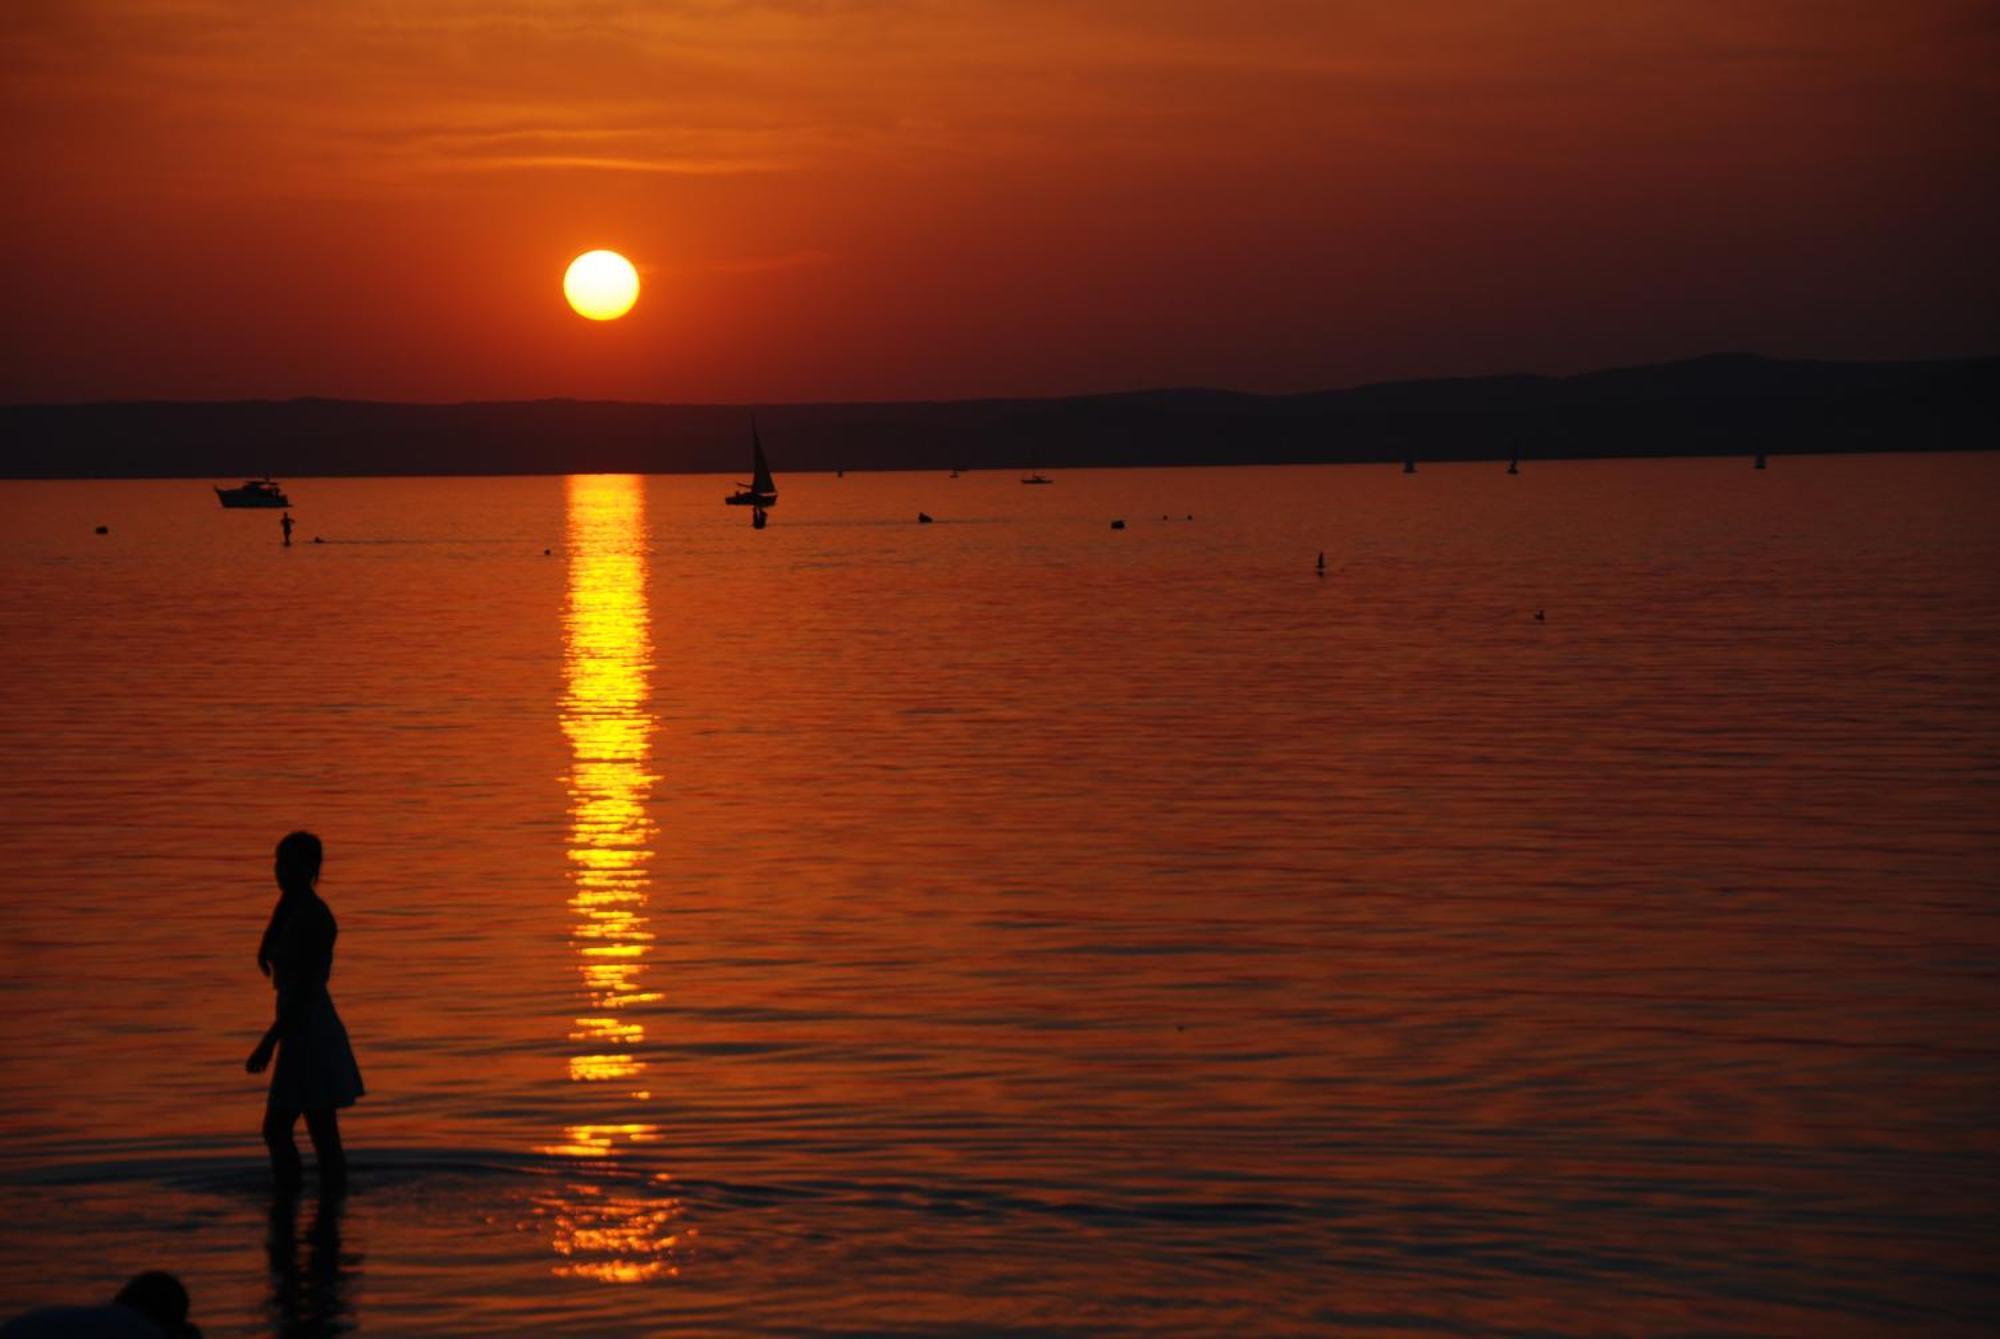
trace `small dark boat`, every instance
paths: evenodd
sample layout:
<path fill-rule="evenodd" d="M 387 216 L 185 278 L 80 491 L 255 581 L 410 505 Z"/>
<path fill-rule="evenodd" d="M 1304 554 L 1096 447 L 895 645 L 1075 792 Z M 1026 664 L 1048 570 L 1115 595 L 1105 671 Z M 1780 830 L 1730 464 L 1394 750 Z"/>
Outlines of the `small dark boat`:
<path fill-rule="evenodd" d="M 1760 451 L 1756 453 L 1753 468 L 1757 470 L 1763 470 L 1767 468 L 1766 457 L 1766 452 Z"/>
<path fill-rule="evenodd" d="M 760 511 L 775 506 L 777 499 L 775 485 L 769 470 L 753 419 L 753 478 L 750 483 L 737 485 L 737 492 L 723 499 L 727 505 L 752 506 Z"/>
<path fill-rule="evenodd" d="M 256 508 L 277 509 L 289 507 L 289 500 L 276 482 L 268 477 L 246 480 L 239 488 L 227 489 L 217 486 L 214 490 L 224 508 Z"/>
<path fill-rule="evenodd" d="M 1045 485 L 1054 482 L 1037 471 L 1021 478 L 1020 482 L 1025 485 Z"/>

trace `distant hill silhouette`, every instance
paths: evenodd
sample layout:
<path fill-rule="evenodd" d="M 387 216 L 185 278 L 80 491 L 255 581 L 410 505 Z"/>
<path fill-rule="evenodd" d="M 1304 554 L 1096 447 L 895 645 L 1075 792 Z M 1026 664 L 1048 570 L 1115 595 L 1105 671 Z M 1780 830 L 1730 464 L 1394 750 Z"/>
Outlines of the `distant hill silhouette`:
<path fill-rule="evenodd" d="M 1903 363 L 1789 361 L 1730 354 L 1557 378 L 1525 375 L 1397 382 L 1287 396 L 1177 389 L 1056 398 L 757 406 L 758 425 L 775 470 L 994 468 L 1305 463 L 1545 458 L 1975 449 L 2000 441 L 2000 357 Z M 197 477 L 476 474 L 741 472 L 746 469 L 751 407 L 559 400 L 427 404 L 301 399 L 288 401 L 144 402 L 0 406 L 0 477 Z"/>

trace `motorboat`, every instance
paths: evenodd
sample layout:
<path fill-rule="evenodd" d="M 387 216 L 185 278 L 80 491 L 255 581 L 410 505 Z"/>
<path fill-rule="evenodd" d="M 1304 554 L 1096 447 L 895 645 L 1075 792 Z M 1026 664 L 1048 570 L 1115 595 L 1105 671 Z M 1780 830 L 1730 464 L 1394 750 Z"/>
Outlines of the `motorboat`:
<path fill-rule="evenodd" d="M 253 508 L 274 509 L 287 508 L 291 505 L 288 498 L 274 480 L 267 476 L 262 478 L 246 480 L 240 487 L 227 489 L 216 485 L 214 490 L 223 508 Z"/>

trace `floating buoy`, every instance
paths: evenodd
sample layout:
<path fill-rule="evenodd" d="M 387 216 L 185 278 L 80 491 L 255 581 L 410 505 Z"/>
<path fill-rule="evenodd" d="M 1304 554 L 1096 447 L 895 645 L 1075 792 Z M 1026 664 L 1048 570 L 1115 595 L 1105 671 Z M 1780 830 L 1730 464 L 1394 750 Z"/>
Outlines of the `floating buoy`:
<path fill-rule="evenodd" d="M 1326 569 L 1326 563 L 1324 551 L 1319 552 L 1315 569 L 1323 573 Z"/>
<path fill-rule="evenodd" d="M 110 532 L 107 525 L 99 525 L 94 528 L 97 535 L 106 535 Z"/>
<path fill-rule="evenodd" d="M 544 547 L 543 556 L 552 556 L 552 549 Z"/>
<path fill-rule="evenodd" d="M 928 514 L 920 511 L 917 516 L 918 523 L 923 524 L 929 524 L 933 523 L 933 518 Z"/>
<path fill-rule="evenodd" d="M 1113 519 L 1110 524 L 1110 528 L 1114 530 L 1122 530 L 1126 528 L 1126 524 L 1124 520 L 1120 519 Z"/>
<path fill-rule="evenodd" d="M 1534 615 L 1534 620 L 1540 622 L 1545 620 L 1545 610 L 1538 609 Z"/>

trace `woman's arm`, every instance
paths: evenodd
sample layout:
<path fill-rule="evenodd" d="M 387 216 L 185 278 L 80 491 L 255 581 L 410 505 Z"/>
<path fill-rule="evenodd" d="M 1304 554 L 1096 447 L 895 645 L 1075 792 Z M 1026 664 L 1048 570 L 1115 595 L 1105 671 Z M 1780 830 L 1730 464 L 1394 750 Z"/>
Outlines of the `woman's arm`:
<path fill-rule="evenodd" d="M 299 991 L 282 988 L 278 991 L 276 1017 L 244 1064 L 246 1071 L 253 1074 L 262 1072 L 268 1065 L 275 1049 L 283 1039 L 293 1033 L 303 1009 L 303 1002 Z"/>
<path fill-rule="evenodd" d="M 257 953 L 257 964 L 261 973 L 267 977 L 271 974 L 271 959 L 275 950 L 275 942 L 280 928 L 280 914 L 283 907 L 282 895 L 273 908 Z"/>
<path fill-rule="evenodd" d="M 278 966 L 275 1018 L 246 1061 L 245 1068 L 249 1073 L 259 1073 L 267 1066 L 276 1047 L 295 1032 L 315 990 L 324 986 L 324 974 L 315 977 L 304 963 L 318 956 L 318 946 L 311 940 L 324 937 L 326 928 L 309 916 L 293 916 L 284 927 L 283 944 L 274 944 L 270 957 Z"/>

